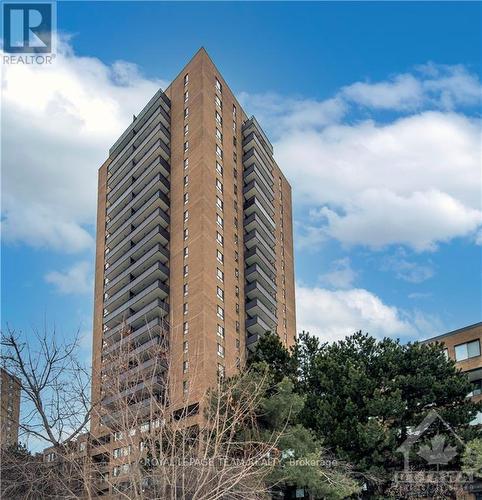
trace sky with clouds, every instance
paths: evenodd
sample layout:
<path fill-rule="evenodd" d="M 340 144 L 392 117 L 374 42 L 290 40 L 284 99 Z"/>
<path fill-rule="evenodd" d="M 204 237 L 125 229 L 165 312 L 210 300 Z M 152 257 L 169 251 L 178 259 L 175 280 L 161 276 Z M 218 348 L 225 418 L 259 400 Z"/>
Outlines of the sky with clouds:
<path fill-rule="evenodd" d="M 25 329 L 47 322 L 67 336 L 79 328 L 88 348 L 91 331 L 97 171 L 113 142 L 159 87 L 164 88 L 200 46 L 204 45 L 248 113 L 255 114 L 274 144 L 276 159 L 293 186 L 298 330 L 308 330 L 324 340 L 338 340 L 360 328 L 377 336 L 419 339 L 480 321 L 482 220 L 481 193 L 481 161 L 480 4 L 419 3 L 307 3 L 216 3 L 206 4 L 106 2 L 62 2 L 56 7 L 59 32 L 58 53 L 53 65 L 3 67 L 2 94 L 2 325 Z"/>

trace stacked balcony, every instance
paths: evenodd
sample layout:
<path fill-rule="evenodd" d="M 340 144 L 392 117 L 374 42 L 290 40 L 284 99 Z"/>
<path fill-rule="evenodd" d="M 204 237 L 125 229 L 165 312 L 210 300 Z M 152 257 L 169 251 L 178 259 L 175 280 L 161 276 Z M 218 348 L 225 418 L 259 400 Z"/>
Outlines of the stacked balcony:
<path fill-rule="evenodd" d="M 274 208 L 273 148 L 255 118 L 252 117 L 243 124 L 243 160 L 244 232 L 245 254 L 244 253 L 245 268 L 246 326 L 248 347 L 252 348 L 258 339 L 267 332 L 276 330 L 277 322 L 277 303 L 276 296 L 277 290 L 275 265 L 276 257 L 276 248 Z"/>
<path fill-rule="evenodd" d="M 151 345 L 167 335 L 169 307 L 170 173 L 170 100 L 160 89 L 110 150 L 107 177 L 107 195 L 104 282 L 103 357 L 114 354 L 127 335 L 136 353 L 145 364 L 154 363 L 149 359 L 144 359 L 143 353 L 148 353 Z M 163 387 L 161 374 L 151 379 L 152 387 L 147 387 L 146 382 L 130 385 L 125 394 L 117 396 L 128 398 L 133 401 L 142 399 L 147 389 L 156 390 Z M 115 398 L 111 395 L 102 402 L 108 407 Z"/>

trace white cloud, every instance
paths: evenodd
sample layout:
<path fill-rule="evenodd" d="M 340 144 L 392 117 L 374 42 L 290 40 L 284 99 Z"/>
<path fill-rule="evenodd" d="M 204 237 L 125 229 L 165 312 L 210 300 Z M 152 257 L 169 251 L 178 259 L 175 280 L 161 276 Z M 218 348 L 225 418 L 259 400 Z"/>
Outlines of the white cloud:
<path fill-rule="evenodd" d="M 297 325 L 298 331 L 305 330 L 325 341 L 330 342 L 340 340 L 359 330 L 365 331 L 376 337 L 380 338 L 385 336 L 404 339 L 413 338 L 426 338 L 438 332 L 443 331 L 440 321 L 435 317 L 427 316 L 419 311 L 413 311 L 410 315 L 394 306 L 387 305 L 376 295 L 366 289 L 330 290 L 323 288 L 298 285 L 296 290 L 297 302 Z"/>
<path fill-rule="evenodd" d="M 50 284 L 54 285 L 57 291 L 62 294 L 78 294 L 91 293 L 93 290 L 93 280 L 90 263 L 86 261 L 82 261 L 77 263 L 76 263 L 70 268 L 64 271 L 51 271 L 45 275 L 45 281 Z"/>
<path fill-rule="evenodd" d="M 93 243 L 92 233 L 95 217 L 97 181 L 97 170 L 106 158 L 110 147 L 117 137 L 130 123 L 133 113 L 137 113 L 163 83 L 146 79 L 140 75 L 135 65 L 121 61 L 109 66 L 94 58 L 76 56 L 67 42 L 59 40 L 59 51 L 52 65 L 9 65 L 3 67 L 2 98 L 3 128 L 2 133 L 3 173 L 2 232 L 6 241 L 21 242 L 32 246 L 47 247 L 66 252 L 75 252 L 91 247 Z"/>
<path fill-rule="evenodd" d="M 304 133 L 293 131 L 279 139 L 276 145 L 277 159 L 293 184 L 295 202 L 298 206 L 319 207 L 318 211 L 312 211 L 316 216 L 308 241 L 322 241 L 323 233 L 344 243 L 366 245 L 377 248 L 392 244 L 403 244 L 418 250 L 432 250 L 441 242 L 449 241 L 454 238 L 474 235 L 482 221 L 480 201 L 480 121 L 452 113 L 426 112 L 381 125 L 366 121 L 350 126 L 335 125 L 326 127 L 320 132 L 312 130 Z"/>
<path fill-rule="evenodd" d="M 330 271 L 320 276 L 319 279 L 320 284 L 343 289 L 351 287 L 358 274 L 355 270 L 352 269 L 350 259 L 346 257 L 344 258 L 338 259 L 332 262 Z"/>

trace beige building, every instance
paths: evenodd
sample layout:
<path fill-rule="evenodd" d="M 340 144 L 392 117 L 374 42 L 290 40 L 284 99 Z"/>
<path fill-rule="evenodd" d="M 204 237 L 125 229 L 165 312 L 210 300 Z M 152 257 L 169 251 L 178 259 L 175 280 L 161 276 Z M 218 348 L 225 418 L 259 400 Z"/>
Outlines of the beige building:
<path fill-rule="evenodd" d="M 0 446 L 3 447 L 18 444 L 20 409 L 21 387 L 19 379 L 8 372 L 4 368 L 0 368 L 0 398 L 1 402 L 0 423 Z"/>
<path fill-rule="evenodd" d="M 105 435 L 108 429 L 110 399 L 103 394 L 102 373 L 103 360 L 119 346 L 121 337 L 128 338 L 138 352 L 168 338 L 170 366 L 169 399 L 173 412 L 188 405 L 198 409 L 206 390 L 216 382 L 218 376 L 231 376 L 244 365 L 247 354 L 266 331 L 276 332 L 287 347 L 294 343 L 296 329 L 291 196 L 291 187 L 274 160 L 272 146 L 255 117 L 248 117 L 204 49 L 200 49 L 164 92 L 159 89 L 110 150 L 108 158 L 99 171 L 93 348 L 93 400 L 103 406 L 107 413 L 106 418 L 93 418 L 93 435 Z M 137 404 L 142 408 L 144 384 L 128 388 L 132 397 L 138 392 Z M 164 390 L 162 382 L 154 380 L 150 389 Z"/>

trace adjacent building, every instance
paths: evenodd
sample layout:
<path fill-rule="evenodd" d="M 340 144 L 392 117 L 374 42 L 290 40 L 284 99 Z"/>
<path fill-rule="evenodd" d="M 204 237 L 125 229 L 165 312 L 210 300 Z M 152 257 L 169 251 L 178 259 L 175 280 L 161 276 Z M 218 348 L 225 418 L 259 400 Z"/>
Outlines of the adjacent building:
<path fill-rule="evenodd" d="M 168 399 L 173 412 L 184 407 L 198 409 L 208 388 L 221 377 L 233 375 L 245 364 L 247 354 L 267 331 L 275 332 L 286 347 L 294 344 L 296 331 L 291 192 L 291 187 L 273 158 L 273 147 L 255 117 L 249 118 L 204 49 L 200 49 L 165 91 L 159 89 L 111 148 L 107 159 L 99 171 L 93 346 L 93 402 L 104 407 L 104 417 L 93 417 L 92 433 L 104 444 L 108 439 L 109 407 L 119 395 L 106 397 L 103 387 L 105 361 L 127 338 L 137 353 L 143 353 L 142 366 L 152 363 L 148 353 L 152 345 L 165 345 L 168 351 L 169 369 Z M 141 410 L 145 404 L 146 385 L 126 386 L 126 392 Z M 149 395 L 158 390 L 161 398 L 166 390 L 161 369 L 159 375 L 150 379 Z"/>
<path fill-rule="evenodd" d="M 3 368 L 0 368 L 0 399 L 1 403 L 0 422 L 0 447 L 12 446 L 18 444 L 20 410 L 21 384 L 18 378 L 11 374 Z"/>
<path fill-rule="evenodd" d="M 458 368 L 466 373 L 472 385 L 472 389 L 470 396 L 476 401 L 482 400 L 482 354 L 481 350 L 482 336 L 482 321 L 423 341 L 427 343 L 439 342 L 444 344 L 447 357 L 454 360 Z M 474 423 L 482 424 L 482 413 L 479 413 Z"/>

